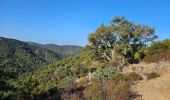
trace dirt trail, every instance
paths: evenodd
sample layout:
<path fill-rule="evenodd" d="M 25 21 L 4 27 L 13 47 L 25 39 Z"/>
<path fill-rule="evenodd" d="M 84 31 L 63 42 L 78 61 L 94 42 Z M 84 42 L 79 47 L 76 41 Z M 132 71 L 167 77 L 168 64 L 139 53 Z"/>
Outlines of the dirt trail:
<path fill-rule="evenodd" d="M 162 75 L 159 77 L 154 79 L 148 80 L 144 80 L 140 82 L 133 86 L 133 89 L 136 93 L 137 91 L 137 94 L 141 95 L 142 98 L 142 100 L 166 100 L 170 100 L 170 73 L 164 75 Z M 141 99 L 137 98 L 135 99 L 137 100 L 141 100 Z"/>

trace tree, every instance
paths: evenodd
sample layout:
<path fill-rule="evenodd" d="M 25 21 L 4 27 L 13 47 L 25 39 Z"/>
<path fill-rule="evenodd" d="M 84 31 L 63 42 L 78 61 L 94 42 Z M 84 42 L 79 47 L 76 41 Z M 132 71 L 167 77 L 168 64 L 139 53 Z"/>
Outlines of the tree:
<path fill-rule="evenodd" d="M 134 63 L 135 61 L 135 60 L 134 56 L 136 52 L 140 51 L 144 50 L 143 49 L 146 45 L 146 43 L 150 42 L 157 38 L 154 28 L 150 27 L 146 25 L 138 24 L 134 24 L 134 23 L 127 20 L 123 17 L 114 17 L 109 26 L 106 26 L 103 24 L 93 33 L 89 35 L 88 39 L 89 41 L 89 45 L 94 53 L 96 59 L 107 62 L 111 61 L 115 61 L 116 59 L 115 60 L 116 55 L 119 56 L 117 55 L 121 56 L 121 61 L 124 65 L 126 62 L 130 63 Z"/>

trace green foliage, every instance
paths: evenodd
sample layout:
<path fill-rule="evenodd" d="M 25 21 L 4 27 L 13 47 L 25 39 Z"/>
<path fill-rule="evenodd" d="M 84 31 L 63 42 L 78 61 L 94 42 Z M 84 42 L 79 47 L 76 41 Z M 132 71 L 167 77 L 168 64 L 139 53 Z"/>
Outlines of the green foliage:
<path fill-rule="evenodd" d="M 9 81 L 12 86 L 16 89 L 15 91 L 15 95 L 19 97 L 30 96 L 32 92 L 32 91 L 38 84 L 38 82 L 37 81 L 33 81 L 31 78 L 31 76 L 28 76 L 30 77 L 23 79 L 25 80 L 19 80 L 13 81 L 11 80 Z"/>
<path fill-rule="evenodd" d="M 98 60 L 105 61 L 107 62 L 111 60 L 115 60 L 115 52 L 117 55 L 121 55 L 123 59 L 122 58 L 122 63 L 127 63 L 125 62 L 131 63 L 135 62 L 135 58 L 134 57 L 135 53 L 141 50 L 145 47 L 145 43 L 149 42 L 153 40 L 158 37 L 154 34 L 154 28 L 145 25 L 139 24 L 134 24 L 134 23 L 127 20 L 123 17 L 116 17 L 110 22 L 112 23 L 108 26 L 102 25 L 93 33 L 89 35 L 89 44 L 95 55 L 95 58 Z"/>
<path fill-rule="evenodd" d="M 157 41 L 159 42 L 154 42 L 148 47 L 147 47 L 145 51 L 146 55 L 144 58 L 144 61 L 148 63 L 150 63 L 162 61 L 170 61 L 170 41 L 168 38 L 167 40 Z"/>
<path fill-rule="evenodd" d="M 62 88 L 71 89 L 75 87 L 75 78 L 72 76 L 68 76 L 59 81 L 58 85 L 56 85 L 60 88 Z"/>
<path fill-rule="evenodd" d="M 61 53 L 62 55 L 68 57 L 66 56 L 71 56 L 79 54 L 82 48 L 83 47 L 72 45 L 65 45 L 61 46 L 53 44 L 39 44 L 31 42 L 29 42 L 27 43 L 33 46 L 44 48 L 52 51 L 57 53 Z"/>
<path fill-rule="evenodd" d="M 146 52 L 147 56 L 148 55 L 158 54 L 166 51 L 170 49 L 170 40 L 168 39 L 165 40 L 154 42 L 147 48 L 145 52 Z"/>
<path fill-rule="evenodd" d="M 78 76 L 82 76 L 80 77 L 86 76 L 89 70 L 89 67 L 91 63 L 91 52 L 86 48 L 84 48 L 80 54 L 76 56 L 70 57 L 67 58 L 48 65 L 48 66 L 40 68 L 31 73 L 26 73 L 20 76 L 17 81 L 16 83 L 19 81 L 23 81 L 29 77 L 31 76 L 31 80 L 37 82 L 37 86 L 31 91 L 35 94 L 41 93 L 41 91 L 47 90 L 55 87 L 64 88 L 70 88 L 72 87 L 74 82 L 75 82 L 75 78 L 78 78 Z M 14 84 L 15 87 L 19 85 L 20 84 Z M 18 88 L 19 90 L 19 87 Z"/>
<path fill-rule="evenodd" d="M 13 87 L 8 83 L 4 81 L 0 80 L 0 99 L 3 99 L 1 100 L 6 99 L 11 98 L 11 97 L 13 94 L 13 90 L 15 90 L 15 88 Z"/>
<path fill-rule="evenodd" d="M 136 52 L 134 56 L 134 59 L 138 61 L 141 61 L 144 57 L 145 55 L 143 51 L 138 51 L 140 52 Z"/>
<path fill-rule="evenodd" d="M 150 42 L 156 38 L 154 28 L 144 25 L 139 24 L 135 24 L 127 20 L 123 17 L 114 17 L 109 26 L 102 25 L 93 33 L 89 35 L 89 43 L 86 47 L 82 48 L 77 46 L 59 46 L 52 44 L 44 45 L 33 43 L 28 44 L 23 42 L 11 39 L 0 38 L 0 82 L 0 99 L 31 99 L 30 96 L 40 96 L 45 95 L 45 98 L 51 99 L 50 96 L 56 96 L 61 99 L 62 96 L 68 98 L 71 96 L 76 96 L 72 98 L 79 98 L 83 97 L 83 99 L 98 100 L 114 99 L 117 100 L 128 100 L 130 95 L 131 95 L 130 86 L 133 82 L 144 79 L 141 76 L 135 73 L 121 74 L 121 67 L 126 63 L 135 63 L 140 61 L 146 56 L 144 60 L 151 61 L 150 58 L 154 61 L 160 61 L 161 58 L 170 59 L 170 40 L 155 42 L 148 47 L 147 47 L 146 43 Z M 84 80 L 87 81 L 85 76 L 89 73 L 91 67 L 96 67 L 96 72 L 92 73 L 90 85 L 86 82 Z M 154 73 L 148 74 L 148 79 L 150 79 L 159 76 Z M 84 79 L 81 84 L 74 81 L 79 78 L 77 77 Z M 64 89 L 71 90 L 66 93 Z M 67 57 L 65 59 L 61 60 L 63 57 Z M 68 57 L 70 55 L 76 55 L 74 56 Z M 81 53 L 78 55 L 79 51 Z"/>
<path fill-rule="evenodd" d="M 63 55 L 60 53 L 63 51 L 59 52 L 54 52 L 48 49 L 30 45 L 24 42 L 12 39 L 9 39 L 0 37 L 0 81 L 4 83 L 2 85 L 1 83 L 0 92 L 0 97 L 5 98 L 11 97 L 15 97 L 15 99 L 18 95 L 20 97 L 29 96 L 31 95 L 33 90 L 36 89 L 41 89 L 39 90 L 48 89 L 56 86 L 56 81 L 57 81 L 72 73 L 70 67 L 72 66 L 72 62 L 66 65 L 64 64 L 72 58 L 68 58 L 68 60 L 62 62 L 62 61 L 57 64 L 52 64 L 44 68 L 43 67 L 48 64 L 63 59 Z M 79 48 L 75 46 L 64 46 L 63 48 L 66 54 L 67 50 L 69 50 L 69 54 L 74 54 L 79 52 L 77 51 L 81 48 Z M 55 66 L 55 69 L 51 68 L 51 66 Z M 39 70 L 43 72 L 40 74 Z M 73 53 L 71 51 L 71 49 L 73 49 Z M 79 72 L 83 74 L 83 71 Z M 33 72 L 35 72 L 35 75 L 33 75 Z M 27 77 L 32 77 L 31 79 Z M 78 64 L 81 65 L 83 64 Z M 55 72 L 53 71 L 56 70 Z"/>
<path fill-rule="evenodd" d="M 31 46 L 23 42 L 16 40 L 4 38 L 1 38 L 0 43 L 0 56 L 1 60 L 0 65 L 0 70 L 3 70 L 5 74 L 12 73 L 15 77 L 15 75 L 19 75 L 25 73 L 25 72 L 29 72 L 38 68 L 42 66 L 46 65 L 55 61 L 58 60 L 62 59 L 62 57 L 61 55 L 48 50 L 36 47 Z"/>
<path fill-rule="evenodd" d="M 104 83 L 108 81 L 111 77 L 114 77 L 112 76 L 117 74 L 117 72 L 116 68 L 112 67 L 105 67 L 103 68 L 99 68 L 92 76 L 92 82 L 99 82 Z"/>

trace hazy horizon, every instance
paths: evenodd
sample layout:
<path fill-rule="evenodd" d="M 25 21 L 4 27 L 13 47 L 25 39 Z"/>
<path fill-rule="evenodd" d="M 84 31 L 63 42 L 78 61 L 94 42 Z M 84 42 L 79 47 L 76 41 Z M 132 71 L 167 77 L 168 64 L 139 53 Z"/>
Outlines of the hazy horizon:
<path fill-rule="evenodd" d="M 71 1 L 63 0 L 8 0 L 0 0 L 0 37 L 12 38 L 23 41 L 28 41 L 43 44 L 71 45 L 76 45 L 83 46 L 87 44 L 87 37 L 89 33 L 93 32 L 103 23 L 106 25 L 108 25 L 111 19 L 115 16 L 123 16 L 127 19 L 135 23 L 146 24 L 150 26 L 155 27 L 156 31 L 155 33 L 157 34 L 160 40 L 170 38 L 170 24 L 169 26 L 170 20 L 167 18 L 170 18 L 170 14 L 169 12 L 170 8 L 169 3 L 170 5 L 170 0 L 145 0 L 141 1 L 131 0 L 119 0 L 121 1 L 115 0 L 85 0 L 87 1 L 81 0 L 73 0 Z"/>

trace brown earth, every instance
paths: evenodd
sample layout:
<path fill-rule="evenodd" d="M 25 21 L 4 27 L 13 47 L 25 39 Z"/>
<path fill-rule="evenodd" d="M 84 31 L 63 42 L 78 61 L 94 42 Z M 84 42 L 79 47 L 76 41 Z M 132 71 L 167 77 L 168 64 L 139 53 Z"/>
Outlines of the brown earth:
<path fill-rule="evenodd" d="M 163 75 L 157 78 L 150 80 L 144 80 L 140 82 L 133 86 L 133 90 L 139 95 L 141 95 L 142 99 L 143 100 L 170 100 L 170 74 L 165 74 L 167 75 Z M 138 100 L 140 98 L 136 99 Z"/>
<path fill-rule="evenodd" d="M 143 64 L 133 65 L 133 71 L 138 73 L 139 74 L 144 77 L 144 80 L 140 81 L 134 85 L 133 84 L 132 89 L 138 96 L 138 97 L 134 99 L 137 100 L 170 100 L 170 74 L 169 70 L 170 66 L 170 62 L 169 62 L 162 63 L 164 62 L 157 64 Z M 147 77 L 145 75 L 143 75 L 147 73 L 147 71 L 151 72 L 155 72 L 155 71 L 159 74 L 162 76 L 149 80 L 145 78 Z M 140 66 L 140 68 L 139 69 L 135 69 L 136 67 L 134 69 L 134 66 Z M 130 69 L 126 69 L 126 71 L 130 71 L 131 70 L 132 72 L 131 67 L 128 68 Z M 139 70 L 140 72 L 140 73 L 138 72 Z"/>

